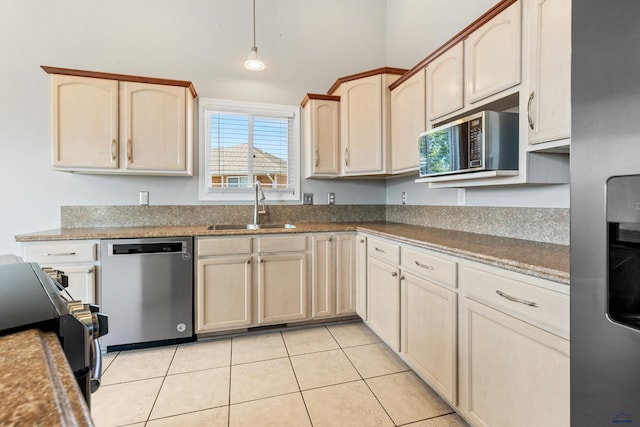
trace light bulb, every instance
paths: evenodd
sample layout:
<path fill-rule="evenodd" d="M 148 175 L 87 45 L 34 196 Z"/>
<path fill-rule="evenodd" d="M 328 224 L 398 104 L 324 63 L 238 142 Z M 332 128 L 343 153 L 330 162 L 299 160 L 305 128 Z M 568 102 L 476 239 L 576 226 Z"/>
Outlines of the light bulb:
<path fill-rule="evenodd" d="M 253 46 L 248 56 L 246 61 L 244 63 L 245 68 L 252 71 L 259 71 L 264 70 L 265 66 L 263 62 L 259 58 L 257 52 L 257 47 Z"/>

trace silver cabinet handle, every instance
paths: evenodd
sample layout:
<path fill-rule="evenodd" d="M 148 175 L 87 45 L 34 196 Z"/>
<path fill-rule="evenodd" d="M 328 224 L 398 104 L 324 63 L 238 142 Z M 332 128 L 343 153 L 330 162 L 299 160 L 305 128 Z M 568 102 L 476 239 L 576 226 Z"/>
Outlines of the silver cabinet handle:
<path fill-rule="evenodd" d="M 117 149 L 116 140 L 114 139 L 112 139 L 111 146 L 111 157 L 112 161 L 115 161 L 116 159 L 116 147 Z"/>
<path fill-rule="evenodd" d="M 250 259 L 246 261 L 246 264 L 249 264 L 247 265 L 251 264 L 251 260 Z"/>
<path fill-rule="evenodd" d="M 127 157 L 129 162 L 131 161 L 132 157 L 132 142 L 130 138 L 127 143 Z"/>
<path fill-rule="evenodd" d="M 434 270 L 436 268 L 433 266 L 429 265 L 420 263 L 419 261 L 415 261 L 415 264 L 420 267 L 430 270 Z"/>
<path fill-rule="evenodd" d="M 398 273 L 397 272 L 393 272 L 391 273 L 392 277 L 397 277 L 398 275 Z"/>
<path fill-rule="evenodd" d="M 531 93 L 528 100 L 527 107 L 527 113 L 528 123 L 531 130 L 535 129 L 534 128 L 534 123 L 530 113 L 531 109 L 531 104 L 534 98 L 534 92 L 531 92 Z"/>
<path fill-rule="evenodd" d="M 317 168 L 319 164 L 319 154 L 318 150 L 315 150 L 315 167 Z"/>
<path fill-rule="evenodd" d="M 503 292 L 499 290 L 494 291 L 500 296 L 510 301 L 519 303 L 532 307 L 539 307 L 538 303 L 514 297 Z"/>
<path fill-rule="evenodd" d="M 364 239 L 360 239 L 360 243 L 364 243 L 366 241 Z"/>
<path fill-rule="evenodd" d="M 400 275 L 399 279 L 402 281 L 403 280 L 405 280 L 405 276 L 404 275 Z"/>
<path fill-rule="evenodd" d="M 345 149 L 345 166 L 349 167 L 349 149 L 347 146 Z"/>
<path fill-rule="evenodd" d="M 45 253 L 45 256 L 75 256 L 76 254 L 76 252 L 68 252 L 64 253 Z"/>
<path fill-rule="evenodd" d="M 264 263 L 264 261 L 265 260 L 261 259 L 260 258 L 259 263 Z"/>
<path fill-rule="evenodd" d="M 377 247 L 375 247 L 375 251 L 382 253 L 386 253 L 387 252 Z"/>

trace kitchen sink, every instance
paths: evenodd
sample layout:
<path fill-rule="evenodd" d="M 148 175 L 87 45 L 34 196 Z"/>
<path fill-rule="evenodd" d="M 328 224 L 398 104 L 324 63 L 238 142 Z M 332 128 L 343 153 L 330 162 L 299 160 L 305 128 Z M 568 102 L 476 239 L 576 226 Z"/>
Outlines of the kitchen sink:
<path fill-rule="evenodd" d="M 218 224 L 209 226 L 207 230 L 241 230 L 274 229 L 293 229 L 297 227 L 293 224 L 285 223 L 282 224 Z"/>

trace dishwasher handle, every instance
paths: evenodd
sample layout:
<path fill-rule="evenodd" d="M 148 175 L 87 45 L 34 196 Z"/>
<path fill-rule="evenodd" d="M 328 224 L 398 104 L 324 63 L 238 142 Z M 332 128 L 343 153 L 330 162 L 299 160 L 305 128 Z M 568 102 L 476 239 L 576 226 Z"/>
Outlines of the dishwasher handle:
<path fill-rule="evenodd" d="M 152 243 L 134 243 L 112 244 L 108 255 L 126 255 L 149 254 L 178 253 L 186 252 L 187 248 L 186 242 L 156 242 Z"/>

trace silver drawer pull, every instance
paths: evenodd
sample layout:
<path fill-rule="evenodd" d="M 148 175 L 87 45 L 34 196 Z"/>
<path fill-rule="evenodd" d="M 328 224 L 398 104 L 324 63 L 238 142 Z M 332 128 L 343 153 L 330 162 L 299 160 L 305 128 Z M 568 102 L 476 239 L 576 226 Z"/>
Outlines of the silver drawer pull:
<path fill-rule="evenodd" d="M 526 305 L 532 307 L 539 307 L 538 303 L 514 297 L 503 292 L 499 290 L 494 291 L 500 296 L 508 300 Z"/>
<path fill-rule="evenodd" d="M 45 253 L 45 256 L 75 256 L 76 254 L 76 252 L 68 252 L 64 253 Z"/>
<path fill-rule="evenodd" d="M 375 247 L 375 250 L 378 252 L 382 253 L 386 253 L 387 252 L 377 247 Z"/>
<path fill-rule="evenodd" d="M 418 261 L 415 261 L 415 264 L 420 267 L 430 270 L 434 270 L 435 268 L 434 266 L 423 264 Z"/>

